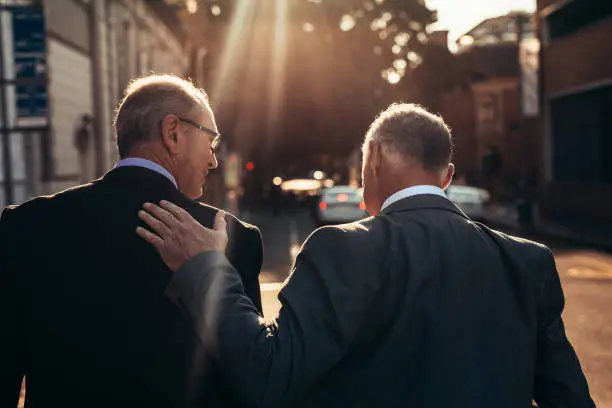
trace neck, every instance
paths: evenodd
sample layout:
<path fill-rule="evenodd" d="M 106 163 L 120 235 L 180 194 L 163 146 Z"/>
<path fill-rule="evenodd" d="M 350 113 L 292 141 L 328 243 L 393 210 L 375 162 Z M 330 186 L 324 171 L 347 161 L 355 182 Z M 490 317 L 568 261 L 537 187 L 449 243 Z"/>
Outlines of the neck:
<path fill-rule="evenodd" d="M 423 169 L 404 169 L 401 171 L 393 171 L 386 177 L 382 178 L 386 182 L 380 184 L 379 191 L 379 197 L 381 197 L 383 201 L 393 194 L 404 189 L 415 186 L 428 185 L 439 187 L 441 188 L 441 183 L 438 177 L 422 170 Z"/>
<path fill-rule="evenodd" d="M 172 163 L 169 159 L 166 154 L 161 153 L 152 148 L 143 146 L 132 149 L 123 159 L 132 158 L 138 158 L 148 160 L 157 164 L 166 169 L 171 174 L 176 178 L 176 172 Z"/>

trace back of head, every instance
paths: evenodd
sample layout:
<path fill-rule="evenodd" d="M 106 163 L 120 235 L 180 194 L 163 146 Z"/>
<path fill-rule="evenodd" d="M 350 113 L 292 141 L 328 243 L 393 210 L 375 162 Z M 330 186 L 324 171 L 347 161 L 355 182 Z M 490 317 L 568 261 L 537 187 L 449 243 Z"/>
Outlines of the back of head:
<path fill-rule="evenodd" d="M 370 215 L 378 215 L 385 200 L 392 194 L 405 188 L 420 185 L 433 185 L 444 189 L 450 182 L 455 167 L 450 163 L 452 152 L 452 142 L 449 128 L 440 117 L 415 104 L 392 104 L 376 118 L 367 132 L 363 146 L 363 161 L 362 176 L 365 205 Z"/>
<path fill-rule="evenodd" d="M 124 97 L 117 110 L 114 122 L 118 148 L 120 158 L 125 158 L 136 145 L 154 140 L 159 136 L 162 121 L 167 115 L 171 114 L 195 120 L 203 108 L 208 108 L 208 99 L 204 90 L 196 88 L 192 83 L 173 75 L 163 74 L 153 74 L 135 79 L 127 86 Z"/>
<path fill-rule="evenodd" d="M 447 168 L 451 159 L 453 148 L 450 130 L 441 117 L 431 113 L 417 104 L 391 104 L 386 110 L 381 113 L 371 125 L 366 136 L 364 146 L 370 141 L 378 142 L 384 152 L 394 155 L 401 159 L 413 161 L 422 165 L 423 169 L 430 172 L 438 172 Z"/>

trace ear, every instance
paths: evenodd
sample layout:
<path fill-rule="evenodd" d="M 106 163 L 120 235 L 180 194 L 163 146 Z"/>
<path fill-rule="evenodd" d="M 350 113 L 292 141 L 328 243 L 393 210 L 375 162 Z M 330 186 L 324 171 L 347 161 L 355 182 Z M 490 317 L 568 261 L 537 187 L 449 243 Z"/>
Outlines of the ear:
<path fill-rule="evenodd" d="M 441 188 L 444 190 L 451 184 L 455 171 L 455 167 L 453 163 L 449 163 L 448 167 L 444 176 L 443 181 Z"/>
<path fill-rule="evenodd" d="M 369 141 L 369 155 L 368 165 L 371 167 L 373 175 L 377 175 L 381 166 L 382 156 L 381 148 L 379 144 L 373 141 Z"/>
<path fill-rule="evenodd" d="M 176 154 L 178 151 L 178 130 L 180 125 L 180 121 L 178 117 L 174 115 L 170 114 L 165 116 L 161 124 L 161 134 L 162 142 L 168 151 L 172 154 Z"/>

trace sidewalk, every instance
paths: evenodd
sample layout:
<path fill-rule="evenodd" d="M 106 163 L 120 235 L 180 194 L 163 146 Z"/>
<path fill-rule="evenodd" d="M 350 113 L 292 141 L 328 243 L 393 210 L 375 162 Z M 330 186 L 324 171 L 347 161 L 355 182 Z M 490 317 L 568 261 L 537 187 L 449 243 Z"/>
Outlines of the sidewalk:
<path fill-rule="evenodd" d="M 513 234 L 536 234 L 546 238 L 563 240 L 573 245 L 586 246 L 592 247 L 608 251 L 612 251 L 612 231 L 609 227 L 604 225 L 591 223 L 567 222 L 562 223 L 554 220 L 542 219 L 536 216 L 534 222 L 534 226 L 530 228 L 523 227 L 518 222 L 517 212 L 514 206 L 510 204 L 503 204 L 494 209 L 489 209 L 485 222 L 493 227 L 497 227 L 506 229 Z"/>

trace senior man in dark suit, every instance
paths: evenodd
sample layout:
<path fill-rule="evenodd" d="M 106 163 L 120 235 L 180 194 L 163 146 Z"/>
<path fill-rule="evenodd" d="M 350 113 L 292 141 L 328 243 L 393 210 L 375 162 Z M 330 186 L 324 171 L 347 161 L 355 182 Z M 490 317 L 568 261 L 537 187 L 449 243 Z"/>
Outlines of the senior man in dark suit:
<path fill-rule="evenodd" d="M 190 407 L 241 406 L 236 394 L 207 353 L 187 318 L 163 293 L 173 275 L 153 249 L 133 233 L 139 222 L 136 212 L 144 202 L 165 199 L 183 207 L 202 225 L 211 226 L 218 209 L 192 200 L 202 195 L 202 185 L 209 171 L 217 166 L 215 150 L 219 142 L 218 130 L 205 94 L 186 81 L 169 75 L 153 75 L 135 80 L 128 88 L 118 111 L 115 124 L 120 160 L 116 167 L 99 180 L 47 197 L 40 197 L 4 211 L 0 223 L 0 315 L 0 407 L 15 407 L 22 379 L 26 375 L 26 407 Z M 262 259 L 262 244 L 259 230 L 228 215 L 230 237 L 226 255 L 236 268 L 255 313 L 262 313 L 258 277 Z"/>
<path fill-rule="evenodd" d="M 202 227 L 178 207 L 163 202 L 163 208 L 149 205 L 141 216 L 157 234 L 139 228 L 138 233 L 157 248 L 163 258 L 178 270 L 166 293 L 190 312 L 202 337 L 245 397 L 256 406 L 325 407 L 530 407 L 533 399 L 542 407 L 594 407 L 576 354 L 566 337 L 561 315 L 565 303 L 552 252 L 543 245 L 509 236 L 476 223 L 446 198 L 444 191 L 453 177 L 451 134 L 442 119 L 413 104 L 392 105 L 375 120 L 365 137 L 363 167 L 365 204 L 372 217 L 352 224 L 317 229 L 303 244 L 292 274 L 278 295 L 282 305 L 278 318 L 268 325 L 260 321 L 255 306 L 246 298 L 239 276 L 222 254 L 226 238 L 224 221 L 219 215 L 213 231 Z M 202 314 L 202 304 L 216 303 L 221 317 Z"/>

